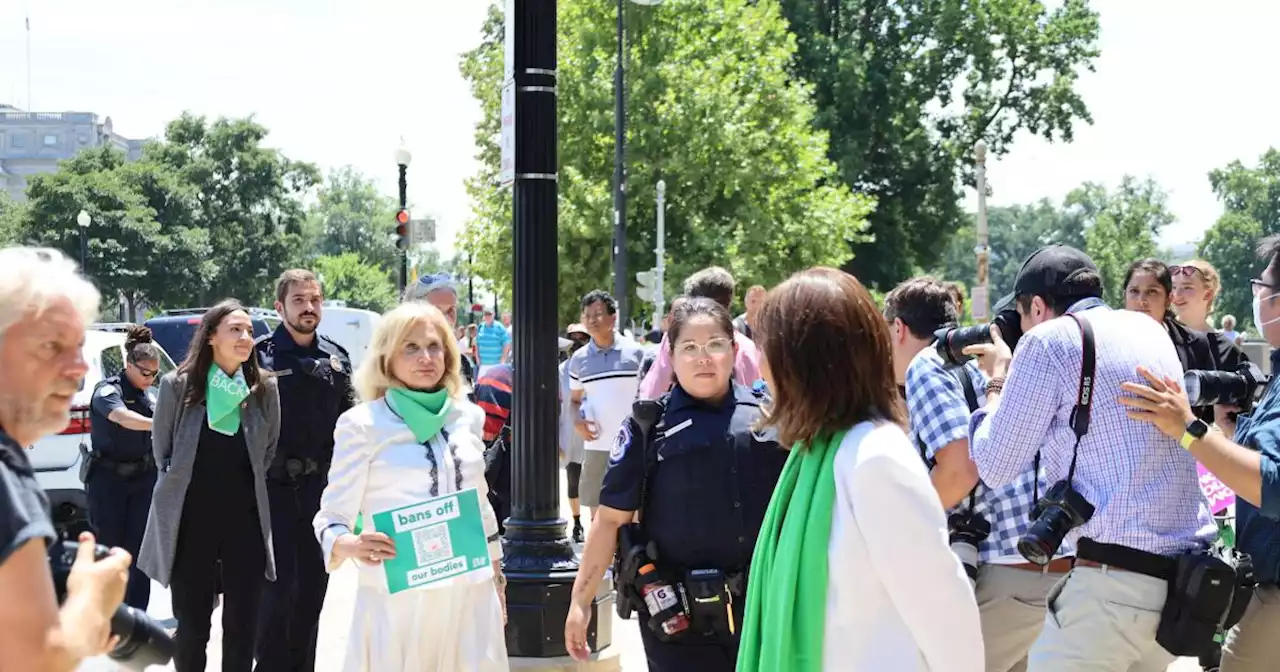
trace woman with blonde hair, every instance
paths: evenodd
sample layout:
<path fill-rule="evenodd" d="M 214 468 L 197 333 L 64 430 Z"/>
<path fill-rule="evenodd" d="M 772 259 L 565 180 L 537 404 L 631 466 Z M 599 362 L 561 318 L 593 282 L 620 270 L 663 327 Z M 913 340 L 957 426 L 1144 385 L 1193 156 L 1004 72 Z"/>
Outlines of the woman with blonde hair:
<path fill-rule="evenodd" d="M 444 315 L 430 304 L 415 302 L 402 304 L 384 315 L 375 330 L 368 356 L 356 372 L 353 383 L 362 402 L 338 418 L 329 480 L 313 523 L 330 573 L 350 559 L 359 565 L 359 583 L 344 672 L 482 672 L 508 670 L 504 633 L 503 589 L 496 519 L 487 499 L 482 442 L 483 411 L 466 399 L 457 342 Z M 392 537 L 405 517 L 381 515 L 455 493 L 452 504 L 459 513 L 451 522 L 411 528 L 414 543 L 397 545 Z M 487 544 L 488 562 L 477 565 L 474 556 L 456 572 L 449 569 L 462 555 L 452 555 L 454 545 L 481 535 Z M 363 516 L 363 531 L 355 533 L 356 517 Z"/>
<path fill-rule="evenodd" d="M 1195 259 L 1184 263 L 1168 267 L 1172 282 L 1172 292 L 1170 296 L 1170 304 L 1180 323 L 1192 330 L 1204 332 L 1210 344 L 1210 352 L 1214 361 L 1214 370 L 1237 371 L 1241 364 L 1249 361 L 1234 338 L 1229 337 L 1214 329 L 1208 320 L 1221 288 L 1220 275 L 1213 265 L 1206 261 Z"/>
<path fill-rule="evenodd" d="M 792 448 L 763 521 L 749 574 L 745 623 L 738 659 L 738 672 L 883 672 L 983 672 L 985 664 L 978 609 L 969 579 L 949 545 L 945 514 L 924 465 L 905 434 L 906 413 L 895 382 L 889 328 L 868 291 L 852 276 L 831 268 L 815 268 L 795 275 L 767 294 L 753 330 L 764 354 L 764 377 L 775 398 L 766 422 L 777 431 L 779 443 Z"/>

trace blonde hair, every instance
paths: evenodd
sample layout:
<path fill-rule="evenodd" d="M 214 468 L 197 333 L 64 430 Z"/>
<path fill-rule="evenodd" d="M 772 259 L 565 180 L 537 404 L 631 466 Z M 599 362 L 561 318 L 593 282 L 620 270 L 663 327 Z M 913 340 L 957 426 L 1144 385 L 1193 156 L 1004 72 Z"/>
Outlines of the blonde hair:
<path fill-rule="evenodd" d="M 1206 261 L 1198 259 L 1194 259 L 1184 263 L 1183 265 L 1194 267 L 1200 271 L 1206 288 L 1210 291 L 1209 310 L 1211 312 L 1221 289 L 1221 281 L 1219 273 L 1213 265 Z"/>
<path fill-rule="evenodd" d="M 450 397 L 457 399 L 463 394 L 459 348 L 451 328 L 443 314 L 431 304 L 419 302 L 411 302 L 401 304 L 383 315 L 375 328 L 366 358 L 355 372 L 353 384 L 361 400 L 366 402 L 382 398 L 389 388 L 404 385 L 391 374 L 390 360 L 399 354 L 411 331 L 419 325 L 424 323 L 435 332 L 445 350 L 444 360 L 445 370 L 440 381 L 442 386 L 447 389 Z"/>

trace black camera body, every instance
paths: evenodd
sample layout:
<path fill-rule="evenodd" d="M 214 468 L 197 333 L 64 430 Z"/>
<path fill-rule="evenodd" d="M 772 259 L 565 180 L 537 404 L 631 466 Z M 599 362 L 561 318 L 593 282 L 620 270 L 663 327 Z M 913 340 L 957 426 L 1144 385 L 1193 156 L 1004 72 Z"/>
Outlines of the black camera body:
<path fill-rule="evenodd" d="M 1064 480 L 1054 484 L 1035 505 L 1031 513 L 1032 525 L 1019 540 L 1017 546 L 1018 550 L 1029 562 L 1042 566 L 1048 565 L 1068 533 L 1073 529 L 1087 523 L 1094 514 L 1096 507 Z"/>
<path fill-rule="evenodd" d="M 1242 362 L 1236 372 L 1211 370 L 1189 370 L 1184 373 L 1183 386 L 1192 407 L 1206 406 L 1216 404 L 1239 406 L 1243 412 L 1248 412 L 1259 399 L 1269 380 L 1253 362 Z"/>
<path fill-rule="evenodd" d="M 966 327 L 945 326 L 935 331 L 935 347 L 944 361 L 953 366 L 959 366 L 973 358 L 962 353 L 968 346 L 991 343 L 990 325 L 984 324 Z M 999 310 L 991 324 L 999 327 L 1002 340 L 1013 350 L 1021 336 L 1021 317 L 1012 305 Z"/>
<path fill-rule="evenodd" d="M 140 672 L 153 665 L 168 665 L 176 651 L 176 644 L 163 627 L 141 610 L 121 604 L 111 618 L 111 634 L 119 638 L 119 644 L 107 655 L 123 669 Z M 79 546 L 77 542 L 68 541 L 52 544 L 49 549 L 50 566 L 58 602 L 62 603 L 66 599 L 67 581 L 78 553 Z M 95 545 L 95 561 L 108 557 L 109 549 L 102 545 Z"/>
<path fill-rule="evenodd" d="M 957 555 L 970 579 L 976 581 L 978 560 L 978 546 L 990 536 L 991 524 L 985 517 L 970 510 L 952 513 L 948 518 L 949 544 L 953 552 Z"/>

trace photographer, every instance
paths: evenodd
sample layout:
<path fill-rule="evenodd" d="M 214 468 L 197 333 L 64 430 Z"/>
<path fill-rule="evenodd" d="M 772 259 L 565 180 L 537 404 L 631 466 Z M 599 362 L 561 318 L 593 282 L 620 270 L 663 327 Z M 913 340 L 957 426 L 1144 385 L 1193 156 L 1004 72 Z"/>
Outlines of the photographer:
<path fill-rule="evenodd" d="M 1147 384 L 1126 383 L 1123 389 L 1135 396 L 1120 398 L 1132 418 L 1151 424 L 1169 437 L 1177 439 L 1190 455 L 1237 493 L 1237 549 L 1252 556 L 1258 587 L 1241 621 L 1226 638 L 1221 665 L 1222 672 L 1251 672 L 1274 669 L 1280 653 L 1280 587 L 1280 463 L 1280 393 L 1271 385 L 1250 414 L 1241 414 L 1235 423 L 1230 419 L 1235 407 L 1215 407 L 1217 428 L 1211 428 L 1195 417 L 1177 378 L 1143 369 L 1139 371 Z M 1259 279 L 1252 280 L 1254 325 L 1273 348 L 1280 343 L 1280 237 L 1270 236 L 1259 242 L 1258 253 L 1267 265 Z M 1272 352 L 1273 369 L 1280 367 L 1280 356 Z"/>
<path fill-rule="evenodd" d="M 1143 365 L 1160 376 L 1180 377 L 1182 369 L 1173 346 L 1161 325 L 1143 314 L 1109 309 L 1100 298 L 1103 289 L 1095 264 L 1083 253 L 1065 245 L 1043 247 L 1025 261 L 1016 279 L 1014 293 L 1023 333 L 1014 356 L 993 326 L 993 343 L 966 348 L 967 353 L 981 356 L 981 365 L 989 377 L 986 405 L 971 420 L 971 453 L 983 481 L 995 489 L 1013 482 L 1042 461 L 1050 490 L 1041 491 L 1034 522 L 1017 546 L 1025 557 L 1043 559 L 1066 542 L 1077 545 L 1075 568 L 1049 592 L 1045 625 L 1029 654 L 1029 668 L 1038 672 L 1064 670 L 1162 670 L 1175 658 L 1156 637 L 1179 556 L 1206 548 L 1217 532 L 1198 482 L 1194 458 L 1154 428 L 1128 419 L 1119 403 L 1121 384 L 1135 379 L 1134 369 Z"/>
<path fill-rule="evenodd" d="M 45 495 L 37 483 L 24 448 L 66 427 L 71 403 L 88 368 L 82 354 L 85 324 L 97 316 L 99 292 L 77 274 L 75 265 L 54 249 L 8 248 L 0 251 L 0 410 L 0 596 L 0 670 L 73 671 L 82 659 L 109 651 L 110 618 L 123 600 L 131 557 L 118 548 L 102 561 L 94 562 L 94 537 L 86 532 L 67 582 L 66 600 L 59 609 L 46 546 L 56 541 Z"/>
<path fill-rule="evenodd" d="M 1070 547 L 1065 543 L 1047 570 L 1026 560 L 1017 550 L 1017 541 L 1028 529 L 1036 473 L 1030 466 L 1012 483 L 992 490 L 979 482 L 976 465 L 970 460 L 968 431 L 971 408 L 983 404 L 987 379 L 972 360 L 958 367 L 949 367 L 935 347 L 935 331 L 958 323 L 958 307 L 950 287 L 934 278 L 924 277 L 906 280 L 889 293 L 884 300 L 885 316 L 890 326 L 895 372 L 899 385 L 905 385 L 910 435 L 931 471 L 932 482 L 947 511 L 951 544 L 973 579 L 980 613 L 987 672 L 1025 671 L 1027 653 L 1044 626 L 1044 600 L 1051 587 L 1071 568 Z"/>

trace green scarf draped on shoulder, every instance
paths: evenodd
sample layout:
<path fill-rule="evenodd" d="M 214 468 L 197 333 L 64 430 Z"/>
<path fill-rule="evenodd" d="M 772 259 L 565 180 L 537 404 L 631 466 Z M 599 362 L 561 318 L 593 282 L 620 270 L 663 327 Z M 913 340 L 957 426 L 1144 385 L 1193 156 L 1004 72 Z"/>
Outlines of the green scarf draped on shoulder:
<path fill-rule="evenodd" d="M 818 672 L 822 671 L 828 579 L 828 552 L 835 496 L 834 459 L 846 430 L 827 437 L 820 437 L 808 444 L 797 443 L 791 451 L 770 501 L 758 539 L 749 574 L 744 628 L 739 649 L 737 672 Z"/>
<path fill-rule="evenodd" d="M 386 400 L 391 409 L 405 421 L 417 441 L 424 444 L 436 436 L 443 427 L 450 405 L 447 388 L 432 392 L 418 391 L 400 387 L 393 387 L 386 392 Z M 352 532 L 358 536 L 363 530 L 363 520 L 362 513 L 358 515 Z"/>

